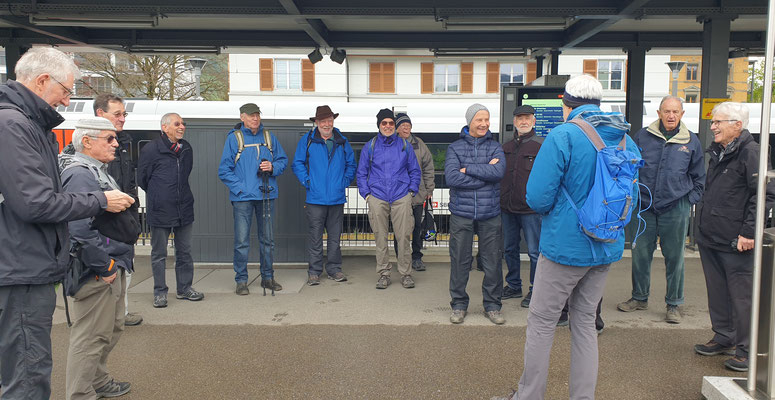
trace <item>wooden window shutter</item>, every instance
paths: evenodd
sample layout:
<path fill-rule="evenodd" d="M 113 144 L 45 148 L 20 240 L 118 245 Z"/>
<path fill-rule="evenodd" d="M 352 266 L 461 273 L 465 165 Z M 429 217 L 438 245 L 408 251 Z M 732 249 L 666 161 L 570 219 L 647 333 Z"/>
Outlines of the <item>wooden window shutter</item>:
<path fill-rule="evenodd" d="M 259 60 L 260 74 L 259 72 L 260 84 L 260 91 L 273 91 L 273 59 L 263 59 L 263 58 Z"/>
<path fill-rule="evenodd" d="M 425 94 L 428 93 L 433 93 L 434 83 L 433 81 L 434 67 L 433 63 L 421 63 L 421 93 Z"/>
<path fill-rule="evenodd" d="M 594 59 L 586 59 L 584 60 L 583 61 L 583 72 L 584 74 L 588 74 L 596 78 L 597 78 L 598 61 Z"/>
<path fill-rule="evenodd" d="M 383 82 L 382 77 L 382 63 L 369 63 L 369 92 L 374 93 L 380 93 L 383 91 L 382 86 Z"/>
<path fill-rule="evenodd" d="M 369 92 L 374 93 L 395 93 L 395 63 L 369 63 Z"/>
<path fill-rule="evenodd" d="M 460 93 L 473 93 L 473 62 L 462 62 L 461 65 L 461 86 Z"/>
<path fill-rule="evenodd" d="M 395 93 L 395 63 L 382 63 L 382 89 L 384 93 Z"/>
<path fill-rule="evenodd" d="M 486 65 L 486 93 L 498 93 L 500 84 L 500 67 L 498 62 L 488 62 Z"/>
<path fill-rule="evenodd" d="M 315 67 L 313 63 L 306 59 L 302 59 L 302 91 L 315 91 Z"/>
<path fill-rule="evenodd" d="M 528 62 L 527 64 L 526 79 L 524 83 L 526 86 L 529 82 L 530 83 L 536 79 L 537 77 L 537 62 L 533 61 L 534 62 Z"/>

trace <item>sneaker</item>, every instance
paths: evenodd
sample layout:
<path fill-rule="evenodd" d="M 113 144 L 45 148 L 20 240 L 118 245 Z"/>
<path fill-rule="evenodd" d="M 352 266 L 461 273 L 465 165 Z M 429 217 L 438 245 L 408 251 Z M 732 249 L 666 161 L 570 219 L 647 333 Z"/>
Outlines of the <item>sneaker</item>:
<path fill-rule="evenodd" d="M 121 396 L 127 393 L 131 390 L 131 384 L 128 382 L 117 382 L 112 379 L 110 381 L 101 387 L 95 390 L 97 399 L 104 398 L 112 398 Z"/>
<path fill-rule="evenodd" d="M 127 326 L 135 326 L 139 325 L 143 322 L 143 318 L 141 315 L 133 313 L 127 313 L 125 317 L 125 321 L 124 325 Z"/>
<path fill-rule="evenodd" d="M 665 321 L 672 324 L 679 324 L 682 317 L 678 308 L 678 306 L 674 305 L 666 305 L 666 314 Z"/>
<path fill-rule="evenodd" d="M 502 300 L 513 298 L 521 298 L 523 295 L 521 287 L 518 289 L 513 289 L 509 286 L 508 285 L 504 287 L 502 294 Z"/>
<path fill-rule="evenodd" d="M 489 400 L 518 400 L 516 399 L 517 391 L 513 389 L 507 395 L 503 396 L 497 396 L 491 397 L 491 399 Z"/>
<path fill-rule="evenodd" d="M 631 298 L 624 302 L 618 304 L 617 307 L 620 311 L 625 312 L 632 312 L 638 310 L 644 310 L 648 309 L 648 301 L 642 301 L 638 300 Z"/>
<path fill-rule="evenodd" d="M 307 285 L 310 286 L 315 286 L 320 284 L 320 279 L 319 275 L 310 275 L 308 276 Z"/>
<path fill-rule="evenodd" d="M 532 290 L 530 290 L 523 300 L 521 302 L 521 307 L 524 308 L 529 308 L 532 297 Z"/>
<path fill-rule="evenodd" d="M 415 286 L 415 282 L 411 276 L 412 275 L 406 275 L 402 277 L 401 282 L 402 286 L 407 289 L 416 287 Z"/>
<path fill-rule="evenodd" d="M 568 314 L 564 313 L 562 313 L 558 321 L 556 326 L 561 327 L 567 326 L 569 325 L 569 321 Z"/>
<path fill-rule="evenodd" d="M 502 314 L 500 310 L 492 310 L 490 311 L 486 311 L 485 313 L 488 319 L 493 323 L 497 325 L 501 325 L 505 323 L 506 321 Z"/>
<path fill-rule="evenodd" d="M 463 322 L 466 315 L 466 311 L 461 309 L 453 309 L 450 318 L 450 322 L 454 324 L 459 324 Z"/>
<path fill-rule="evenodd" d="M 735 357 L 728 359 L 724 362 L 724 366 L 728 369 L 739 372 L 748 372 L 748 358 L 736 356 Z"/>
<path fill-rule="evenodd" d="M 412 260 L 412 268 L 416 271 L 425 271 L 426 269 L 426 267 L 422 259 L 420 258 L 421 259 Z"/>
<path fill-rule="evenodd" d="M 189 290 L 184 293 L 175 295 L 177 299 L 182 299 L 192 301 L 199 301 L 203 299 L 204 298 L 204 294 L 193 289 L 194 288 L 189 288 Z"/>
<path fill-rule="evenodd" d="M 347 277 L 340 271 L 338 272 L 336 272 L 333 276 L 329 275 L 328 274 L 328 279 L 334 280 L 336 282 L 343 282 L 347 281 Z"/>
<path fill-rule="evenodd" d="M 236 288 L 235 293 L 238 295 L 247 295 L 250 293 L 249 291 L 247 282 L 239 282 L 236 284 Z"/>
<path fill-rule="evenodd" d="M 705 344 L 698 344 L 694 346 L 695 352 L 701 355 L 708 356 L 712 356 L 724 354 L 729 355 L 734 355 L 735 347 L 726 347 L 718 343 L 713 340 L 711 340 Z"/>
<path fill-rule="evenodd" d="M 376 289 L 385 289 L 390 285 L 391 281 L 390 282 L 390 277 L 386 275 L 381 275 L 378 280 L 376 284 Z"/>
<path fill-rule="evenodd" d="M 167 295 L 165 294 L 161 294 L 163 295 L 158 295 L 154 296 L 153 307 L 156 308 L 162 308 L 167 307 Z"/>
<path fill-rule="evenodd" d="M 267 289 L 271 289 L 275 291 L 280 291 L 282 290 L 282 286 L 277 282 L 276 282 L 274 278 L 269 278 L 271 279 L 262 279 L 261 282 L 261 287 Z"/>

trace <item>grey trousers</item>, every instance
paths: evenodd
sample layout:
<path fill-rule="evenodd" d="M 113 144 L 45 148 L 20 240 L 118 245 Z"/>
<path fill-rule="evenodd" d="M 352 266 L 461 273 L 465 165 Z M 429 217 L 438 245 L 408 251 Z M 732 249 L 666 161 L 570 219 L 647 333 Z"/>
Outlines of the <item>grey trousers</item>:
<path fill-rule="evenodd" d="M 501 299 L 503 287 L 503 278 L 501 257 L 502 239 L 502 224 L 500 215 L 486 220 L 477 221 L 452 214 L 450 218 L 450 241 L 449 245 L 450 257 L 450 280 L 449 287 L 451 299 L 450 306 L 454 309 L 467 310 L 469 303 L 469 297 L 466 290 L 472 263 L 472 249 L 474 232 L 478 235 L 479 251 L 479 265 L 483 268 L 484 276 L 482 284 L 483 304 L 485 311 L 493 311 L 500 310 L 502 306 Z"/>
<path fill-rule="evenodd" d="M 53 314 L 56 303 L 56 295 L 53 283 L 46 285 L 22 285 L 0 286 L 0 376 L 2 376 L 2 400 L 30 400 L 49 399 L 51 395 L 51 387 L 50 383 L 52 366 L 51 331 Z"/>
<path fill-rule="evenodd" d="M 343 227 L 343 204 L 333 205 L 324 205 L 306 204 L 305 209 L 309 225 L 309 231 L 307 244 L 308 258 L 309 256 L 308 271 L 308 275 L 321 275 L 324 268 L 323 257 L 323 238 L 324 229 L 328 232 L 327 243 L 327 261 L 325 267 L 326 271 L 329 276 L 334 276 L 337 272 L 341 272 L 342 258 L 340 244 L 340 239 Z"/>
<path fill-rule="evenodd" d="M 721 345 L 729 347 L 736 346 L 736 356 L 747 358 L 749 349 L 750 337 L 750 323 L 752 298 L 751 294 L 752 290 L 753 251 L 741 252 L 724 252 L 700 245 L 699 250 L 707 287 L 709 312 L 714 335 L 713 340 Z"/>
<path fill-rule="evenodd" d="M 152 227 L 152 234 L 151 243 L 152 247 L 151 256 L 151 263 L 154 281 L 154 295 L 167 294 L 168 289 L 165 272 L 166 267 L 167 247 L 168 238 L 171 232 L 175 233 L 174 237 L 175 249 L 175 266 L 177 293 L 180 294 L 186 293 L 192 286 L 194 271 L 194 265 L 191 253 L 192 224 L 187 225 L 173 228 L 167 227 Z"/>
<path fill-rule="evenodd" d="M 119 340 L 124 330 L 125 309 L 124 305 L 125 285 L 125 270 L 119 269 L 116 279 L 109 285 L 101 279 L 90 279 L 73 297 L 71 310 L 73 325 L 70 330 L 70 339 L 66 371 L 66 396 L 67 400 L 95 399 L 95 390 L 107 384 L 111 379 L 107 369 L 108 356 Z"/>
<path fill-rule="evenodd" d="M 541 255 L 538 260 L 532 298 L 529 309 L 524 358 L 524 369 L 519 383 L 518 400 L 542 400 L 545 396 L 549 365 L 550 354 L 557 322 L 567 299 L 570 308 L 571 340 L 571 357 L 569 390 L 571 400 L 594 400 L 598 369 L 598 347 L 595 317 L 597 306 L 602 296 L 610 264 L 588 267 L 569 266 L 555 263 Z"/>
<path fill-rule="evenodd" d="M 379 275 L 390 275 L 391 269 L 388 252 L 388 244 L 389 224 L 392 220 L 395 236 L 398 242 L 397 269 L 402 276 L 411 275 L 411 258 L 410 237 L 413 226 L 411 196 L 408 192 L 405 196 L 391 203 L 378 199 L 373 196 L 368 196 L 367 204 L 369 209 L 368 214 L 371 227 L 374 234 L 376 246 L 376 270 Z"/>

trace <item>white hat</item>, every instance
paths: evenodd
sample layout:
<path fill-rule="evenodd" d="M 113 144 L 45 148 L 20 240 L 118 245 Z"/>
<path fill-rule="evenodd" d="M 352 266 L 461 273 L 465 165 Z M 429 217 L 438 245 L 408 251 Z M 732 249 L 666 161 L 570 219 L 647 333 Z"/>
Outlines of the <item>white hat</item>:
<path fill-rule="evenodd" d="M 116 129 L 112 123 L 108 119 L 101 117 L 90 117 L 78 120 L 75 125 L 75 129 L 87 129 L 103 131 L 104 130 L 116 131 Z"/>

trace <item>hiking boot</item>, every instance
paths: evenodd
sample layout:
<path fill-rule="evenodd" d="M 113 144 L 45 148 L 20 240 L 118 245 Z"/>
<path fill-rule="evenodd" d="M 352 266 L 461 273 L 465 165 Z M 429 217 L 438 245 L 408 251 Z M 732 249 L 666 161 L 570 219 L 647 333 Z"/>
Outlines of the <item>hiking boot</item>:
<path fill-rule="evenodd" d="M 562 313 L 559 320 L 558 321 L 556 326 L 561 327 L 568 326 L 569 324 L 569 318 L 567 313 Z"/>
<path fill-rule="evenodd" d="M 160 294 L 162 295 L 158 295 L 154 296 L 153 307 L 156 308 L 162 308 L 167 307 L 167 295 L 165 294 Z"/>
<path fill-rule="evenodd" d="M 310 275 L 308 276 L 307 285 L 310 286 L 315 286 L 320 284 L 320 279 L 319 275 Z"/>
<path fill-rule="evenodd" d="M 328 279 L 334 280 L 336 282 L 343 282 L 347 281 L 347 277 L 340 271 L 338 272 L 337 272 L 332 276 L 333 275 L 328 275 Z"/>
<path fill-rule="evenodd" d="M 491 397 L 491 399 L 489 400 L 517 400 L 516 395 L 517 395 L 517 391 L 513 389 L 507 395 L 503 396 L 497 396 Z"/>
<path fill-rule="evenodd" d="M 672 324 L 679 324 L 682 317 L 678 308 L 678 306 L 674 305 L 666 305 L 666 314 L 665 321 Z"/>
<path fill-rule="evenodd" d="M 739 372 L 748 372 L 748 358 L 736 356 L 735 357 L 728 359 L 724 362 L 724 366 L 728 369 Z"/>
<path fill-rule="evenodd" d="M 143 318 L 141 315 L 133 313 L 127 313 L 125 317 L 125 321 L 124 325 L 127 326 L 136 326 L 142 323 L 143 322 Z"/>
<path fill-rule="evenodd" d="M 107 383 L 99 388 L 95 389 L 97 399 L 104 398 L 112 398 L 121 396 L 127 393 L 131 390 L 131 384 L 128 382 L 117 382 L 112 379 Z"/>
<path fill-rule="evenodd" d="M 466 311 L 461 309 L 453 309 L 450 318 L 450 322 L 454 324 L 459 324 L 463 322 L 466 315 Z"/>
<path fill-rule="evenodd" d="M 271 291 L 272 296 L 274 296 L 274 292 L 276 291 L 280 291 L 282 290 L 282 286 L 278 283 L 276 282 L 274 278 L 264 279 L 262 278 L 261 282 L 261 286 L 263 289 L 263 294 L 265 297 L 266 293 L 266 289 L 270 289 Z"/>
<path fill-rule="evenodd" d="M 490 311 L 486 311 L 485 313 L 488 319 L 493 323 L 497 325 L 501 325 L 505 323 L 506 321 L 502 314 L 500 310 L 492 310 Z"/>
<path fill-rule="evenodd" d="M 402 286 L 407 289 L 416 287 L 415 286 L 415 282 L 411 276 L 412 275 L 406 275 L 402 277 L 401 282 Z"/>
<path fill-rule="evenodd" d="M 249 291 L 247 282 L 239 282 L 236 284 L 236 288 L 235 293 L 238 295 L 247 295 L 250 293 Z"/>
<path fill-rule="evenodd" d="M 509 286 L 508 285 L 504 287 L 502 294 L 502 300 L 513 298 L 519 298 L 523 296 L 522 290 L 521 286 L 519 289 L 513 289 Z"/>
<path fill-rule="evenodd" d="M 426 269 L 426 267 L 422 259 L 420 258 L 421 259 L 412 260 L 412 268 L 416 271 L 425 271 Z"/>
<path fill-rule="evenodd" d="M 638 300 L 631 298 L 624 302 L 618 304 L 617 307 L 620 311 L 625 312 L 632 312 L 638 310 L 644 310 L 648 309 L 648 301 L 642 301 Z"/>
<path fill-rule="evenodd" d="M 184 293 L 175 295 L 177 299 L 182 299 L 192 301 L 199 301 L 203 299 L 204 298 L 204 294 L 193 289 L 194 288 L 189 288 L 189 290 Z"/>
<path fill-rule="evenodd" d="M 695 352 L 701 355 L 708 356 L 712 356 L 724 354 L 729 355 L 734 355 L 735 347 L 726 347 L 718 343 L 711 339 L 710 341 L 705 344 L 698 344 L 694 346 Z"/>
<path fill-rule="evenodd" d="M 388 275 L 381 275 L 378 280 L 376 284 L 376 289 L 386 289 L 390 284 L 391 283 L 390 278 Z"/>
<path fill-rule="evenodd" d="M 532 290 L 530 290 L 523 300 L 521 302 L 521 307 L 524 308 L 529 308 L 530 303 L 532 298 Z"/>

